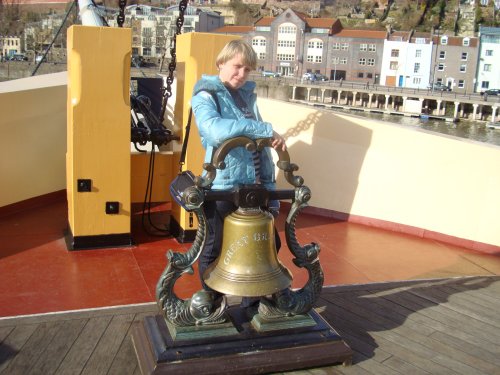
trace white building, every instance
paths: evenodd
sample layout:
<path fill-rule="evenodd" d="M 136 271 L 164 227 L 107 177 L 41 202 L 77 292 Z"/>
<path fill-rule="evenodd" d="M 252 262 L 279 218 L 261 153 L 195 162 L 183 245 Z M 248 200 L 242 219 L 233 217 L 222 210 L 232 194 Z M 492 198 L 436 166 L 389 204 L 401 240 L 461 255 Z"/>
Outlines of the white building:
<path fill-rule="evenodd" d="M 387 38 L 384 42 L 384 49 L 381 68 L 381 79 L 380 81 L 382 85 L 412 88 L 425 89 L 429 86 L 432 60 L 432 48 L 431 35 L 428 33 L 417 33 L 404 31 L 398 32 L 396 31 L 389 34 Z"/>
<path fill-rule="evenodd" d="M 477 83 L 476 92 L 481 92 L 490 89 L 500 89 L 500 75 L 498 66 L 500 59 L 500 28 L 488 27 L 480 27 L 479 34 L 480 43 L 479 60 L 477 71 Z"/>
<path fill-rule="evenodd" d="M 397 31 L 389 34 L 387 38 L 384 42 L 384 47 L 382 60 L 380 84 L 382 85 L 391 86 L 404 87 L 405 83 L 408 46 L 411 36 L 411 32 L 403 31 L 401 32 Z"/>
<path fill-rule="evenodd" d="M 414 33 L 410 39 L 410 41 L 407 45 L 406 62 L 404 69 L 404 87 L 411 88 L 425 89 L 428 87 L 430 80 L 431 65 L 432 59 L 432 51 L 431 34 L 427 33 Z"/>

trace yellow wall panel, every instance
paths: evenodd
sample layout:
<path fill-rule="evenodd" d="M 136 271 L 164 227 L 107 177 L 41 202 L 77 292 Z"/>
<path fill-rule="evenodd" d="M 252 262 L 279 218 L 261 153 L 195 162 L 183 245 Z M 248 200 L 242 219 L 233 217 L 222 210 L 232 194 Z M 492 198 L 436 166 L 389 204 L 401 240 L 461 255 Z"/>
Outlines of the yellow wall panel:
<path fill-rule="evenodd" d="M 126 28 L 118 28 L 83 26 L 71 26 L 68 31 L 68 46 L 67 177 L 69 216 L 69 223 L 73 236 L 98 236 L 102 235 L 130 233 L 130 107 L 129 96 L 131 37 L 131 30 Z M 77 179 L 91 179 L 92 187 L 91 192 L 77 192 Z M 119 202 L 119 212 L 115 214 L 105 214 L 106 202 Z"/>

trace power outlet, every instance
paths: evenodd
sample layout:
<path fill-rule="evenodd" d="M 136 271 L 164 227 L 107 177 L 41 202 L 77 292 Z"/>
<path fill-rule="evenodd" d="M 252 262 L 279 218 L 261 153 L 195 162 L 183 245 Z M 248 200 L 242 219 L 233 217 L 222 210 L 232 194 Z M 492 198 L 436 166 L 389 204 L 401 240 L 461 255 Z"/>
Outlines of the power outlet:
<path fill-rule="evenodd" d="M 105 210 L 106 214 L 118 214 L 119 212 L 120 203 L 115 201 L 110 202 L 109 200 L 108 202 L 106 202 Z"/>
<path fill-rule="evenodd" d="M 78 179 L 77 182 L 77 191 L 80 192 L 91 192 L 92 188 L 92 180 L 90 179 Z"/>

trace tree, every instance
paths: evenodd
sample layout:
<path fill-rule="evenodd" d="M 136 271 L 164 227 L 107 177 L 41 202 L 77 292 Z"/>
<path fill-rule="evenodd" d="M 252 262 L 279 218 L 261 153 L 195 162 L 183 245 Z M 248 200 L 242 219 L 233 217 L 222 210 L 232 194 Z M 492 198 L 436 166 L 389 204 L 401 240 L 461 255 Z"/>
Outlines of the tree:
<path fill-rule="evenodd" d="M 21 20 L 21 13 L 19 4 L 18 0 L 1 0 L 0 25 L 0 35 L 18 35 L 22 32 L 23 26 Z"/>

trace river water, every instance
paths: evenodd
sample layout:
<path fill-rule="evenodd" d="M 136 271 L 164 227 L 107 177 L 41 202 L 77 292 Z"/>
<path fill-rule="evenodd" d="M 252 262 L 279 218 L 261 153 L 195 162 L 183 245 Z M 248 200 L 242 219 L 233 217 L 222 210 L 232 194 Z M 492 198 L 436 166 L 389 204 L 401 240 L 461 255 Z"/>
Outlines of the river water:
<path fill-rule="evenodd" d="M 480 122 L 465 120 L 461 120 L 455 123 L 442 120 L 430 119 L 422 119 L 414 117 L 409 117 L 394 115 L 365 112 L 353 112 L 334 109 L 330 109 L 334 112 L 339 112 L 347 114 L 380 120 L 385 122 L 389 122 L 410 127 L 420 128 L 439 133 L 486 143 L 500 146 L 500 130 L 491 129 L 487 128 L 484 122 Z"/>

